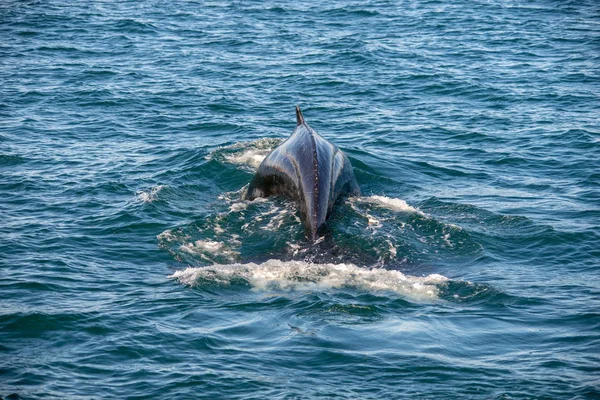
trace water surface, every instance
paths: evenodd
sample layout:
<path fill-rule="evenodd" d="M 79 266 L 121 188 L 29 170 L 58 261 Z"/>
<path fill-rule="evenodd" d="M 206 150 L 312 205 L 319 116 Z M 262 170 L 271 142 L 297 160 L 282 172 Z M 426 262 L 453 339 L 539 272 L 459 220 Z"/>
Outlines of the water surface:
<path fill-rule="evenodd" d="M 593 1 L 400 1 L 306 3 L 118 1 L 75 2 L 53 1 L 4 1 L 0 8 L 0 396 L 5 399 L 188 398 L 600 398 L 600 194 L 600 30 L 598 5 Z M 335 209 L 322 239 L 313 245 L 306 242 L 295 205 L 283 199 L 241 201 L 241 194 L 263 157 L 295 129 L 294 105 L 301 104 L 307 123 L 349 155 L 364 196 L 346 201 Z"/>

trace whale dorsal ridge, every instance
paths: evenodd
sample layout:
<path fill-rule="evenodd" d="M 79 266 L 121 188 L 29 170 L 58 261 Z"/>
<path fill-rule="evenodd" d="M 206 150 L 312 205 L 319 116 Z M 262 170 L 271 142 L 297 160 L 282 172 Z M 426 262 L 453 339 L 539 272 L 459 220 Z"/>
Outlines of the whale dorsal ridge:
<path fill-rule="evenodd" d="M 304 118 L 301 111 L 299 106 L 297 104 L 296 109 L 297 125 L 301 125 L 305 123 Z"/>

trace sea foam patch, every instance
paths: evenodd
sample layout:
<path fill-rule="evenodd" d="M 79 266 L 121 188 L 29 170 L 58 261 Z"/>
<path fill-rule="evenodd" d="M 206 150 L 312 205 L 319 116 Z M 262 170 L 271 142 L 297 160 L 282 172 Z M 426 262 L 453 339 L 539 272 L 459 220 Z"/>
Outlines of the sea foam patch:
<path fill-rule="evenodd" d="M 292 291 L 325 291 L 346 288 L 352 288 L 363 291 L 374 292 L 393 292 L 402 296 L 418 300 L 434 300 L 439 298 L 439 285 L 449 280 L 442 275 L 434 274 L 424 277 L 409 276 L 393 270 L 361 268 L 353 264 L 311 263 L 303 261 L 282 261 L 273 259 L 262 263 L 232 264 L 218 264 L 210 266 L 197 268 L 191 267 L 176 272 L 168 277 L 177 280 L 183 285 L 196 286 L 200 282 L 211 282 L 221 285 L 226 285 L 243 280 L 249 284 L 254 291 L 269 291 L 273 290 Z"/>

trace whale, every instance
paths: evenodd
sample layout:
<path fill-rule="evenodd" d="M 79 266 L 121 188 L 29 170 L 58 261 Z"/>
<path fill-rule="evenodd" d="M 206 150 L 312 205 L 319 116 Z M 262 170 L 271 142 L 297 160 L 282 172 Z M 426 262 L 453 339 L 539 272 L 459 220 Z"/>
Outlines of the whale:
<path fill-rule="evenodd" d="M 354 174 L 353 168 L 348 157 L 335 145 L 324 138 L 311 128 L 305 120 L 300 107 L 296 105 L 296 127 L 289 137 L 265 157 L 251 181 L 244 196 L 247 201 L 262 197 L 282 196 L 296 203 L 299 209 L 307 238 L 314 242 L 318 237 L 318 233 L 325 224 L 331 214 L 336 203 L 344 196 L 360 196 L 361 192 Z"/>

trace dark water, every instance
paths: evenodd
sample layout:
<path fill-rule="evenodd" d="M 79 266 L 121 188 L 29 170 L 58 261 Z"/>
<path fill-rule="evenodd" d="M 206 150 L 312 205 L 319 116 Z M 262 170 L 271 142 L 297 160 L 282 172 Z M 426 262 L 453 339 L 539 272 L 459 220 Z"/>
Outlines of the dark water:
<path fill-rule="evenodd" d="M 3 1 L 0 6 L 0 395 L 4 399 L 199 398 L 599 398 L 600 392 L 600 8 L 595 1 L 330 2 L 326 3 L 123 1 Z M 310 125 L 349 154 L 364 195 L 336 208 L 323 238 L 314 246 L 306 243 L 295 207 L 285 200 L 242 202 L 239 197 L 262 157 L 294 129 L 294 105 L 300 104 Z"/>

